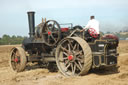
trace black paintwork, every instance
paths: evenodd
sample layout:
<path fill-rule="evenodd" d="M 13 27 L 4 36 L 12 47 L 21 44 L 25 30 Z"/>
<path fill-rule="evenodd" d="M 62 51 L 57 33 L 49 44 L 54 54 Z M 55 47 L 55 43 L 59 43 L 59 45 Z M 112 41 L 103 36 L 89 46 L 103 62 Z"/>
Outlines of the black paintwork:
<path fill-rule="evenodd" d="M 43 39 L 40 35 L 41 35 L 41 30 L 39 29 L 43 29 L 43 27 L 39 27 L 38 26 L 35 34 L 35 28 L 34 24 L 35 26 L 34 17 L 34 12 L 28 12 L 29 28 L 29 33 L 30 37 L 25 39 L 24 40 L 22 44 L 25 50 L 26 51 L 27 51 L 29 55 L 28 57 L 28 61 L 42 61 L 43 63 L 46 62 L 50 62 L 52 59 L 54 63 L 55 61 L 55 52 L 56 48 L 61 40 L 65 38 L 71 34 L 75 29 L 71 29 L 66 32 L 61 32 L 61 37 L 60 35 L 61 39 L 53 46 L 49 46 L 45 43 Z M 93 54 L 93 66 L 91 67 L 96 67 L 112 65 L 117 64 L 117 49 L 116 51 L 117 47 L 117 43 L 116 40 L 111 39 L 113 40 L 108 39 L 104 40 L 99 39 L 97 40 L 93 38 L 90 38 L 90 36 L 86 37 L 86 38 L 82 36 L 80 32 L 76 32 L 76 33 L 75 37 L 77 35 L 87 41 L 90 46 L 91 49 Z M 42 23 L 42 26 L 43 26 L 44 23 Z M 80 29 L 82 28 L 81 26 Z"/>
<path fill-rule="evenodd" d="M 35 12 L 28 12 L 28 17 L 29 29 L 29 33 L 30 37 L 34 37 L 35 33 L 35 23 L 34 16 Z"/>

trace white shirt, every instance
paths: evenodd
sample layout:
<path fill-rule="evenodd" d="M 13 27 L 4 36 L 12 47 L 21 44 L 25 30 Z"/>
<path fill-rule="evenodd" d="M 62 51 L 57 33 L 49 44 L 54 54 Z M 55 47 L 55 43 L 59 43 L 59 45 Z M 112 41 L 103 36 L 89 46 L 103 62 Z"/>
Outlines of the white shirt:
<path fill-rule="evenodd" d="M 99 22 L 97 20 L 93 19 L 92 19 L 90 20 L 89 20 L 87 25 L 86 25 L 84 29 L 91 28 L 95 29 L 99 35 Z"/>

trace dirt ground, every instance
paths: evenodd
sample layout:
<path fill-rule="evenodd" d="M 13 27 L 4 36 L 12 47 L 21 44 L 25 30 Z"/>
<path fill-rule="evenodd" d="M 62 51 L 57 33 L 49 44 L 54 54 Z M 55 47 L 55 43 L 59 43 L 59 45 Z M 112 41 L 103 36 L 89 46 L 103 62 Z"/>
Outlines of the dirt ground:
<path fill-rule="evenodd" d="M 8 64 L 9 54 L 10 49 L 15 46 L 8 45 L 0 46 L 0 85 L 128 85 L 128 41 L 120 41 L 118 49 L 119 54 L 120 54 L 118 58 L 118 65 L 119 67 L 118 72 L 112 71 L 99 71 L 99 70 L 94 72 L 90 72 L 86 75 L 85 76 L 71 77 L 65 77 L 58 72 L 54 72 L 52 73 L 47 70 L 48 69 L 38 68 L 32 68 L 31 70 L 27 70 L 27 69 L 23 72 L 19 73 L 15 73 L 10 69 Z"/>

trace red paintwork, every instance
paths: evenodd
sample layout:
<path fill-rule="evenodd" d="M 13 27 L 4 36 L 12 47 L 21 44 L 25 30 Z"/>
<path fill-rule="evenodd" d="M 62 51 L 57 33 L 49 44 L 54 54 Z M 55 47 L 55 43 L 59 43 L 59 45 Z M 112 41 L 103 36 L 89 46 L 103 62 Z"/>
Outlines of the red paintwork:
<path fill-rule="evenodd" d="M 70 28 L 61 28 L 61 32 L 67 32 L 69 29 Z"/>
<path fill-rule="evenodd" d="M 17 62 L 18 62 L 18 58 L 15 58 L 14 61 Z"/>
<path fill-rule="evenodd" d="M 105 34 L 105 35 L 100 38 L 103 39 L 114 39 L 116 42 L 117 47 L 119 43 L 119 39 L 116 35 L 112 34 Z"/>
<path fill-rule="evenodd" d="M 94 28 L 89 28 L 91 29 L 88 29 L 89 34 L 94 38 L 97 38 L 98 36 L 98 34 Z"/>
<path fill-rule="evenodd" d="M 51 35 L 51 32 L 49 30 L 48 35 Z"/>
<path fill-rule="evenodd" d="M 114 39 L 118 41 L 119 41 L 119 39 L 116 35 L 112 34 L 106 34 L 102 36 L 102 39 Z"/>
<path fill-rule="evenodd" d="M 72 60 L 73 58 L 73 56 L 71 54 L 69 57 L 68 55 L 68 60 Z"/>

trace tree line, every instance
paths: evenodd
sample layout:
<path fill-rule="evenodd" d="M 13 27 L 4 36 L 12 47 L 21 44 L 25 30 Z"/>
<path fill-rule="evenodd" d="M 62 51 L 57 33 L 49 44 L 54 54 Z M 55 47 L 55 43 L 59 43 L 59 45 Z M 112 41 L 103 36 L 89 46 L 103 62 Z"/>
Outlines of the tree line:
<path fill-rule="evenodd" d="M 14 36 L 16 35 L 11 36 L 4 34 L 0 39 L 0 45 L 10 45 L 21 44 L 23 40 L 25 37 L 19 36 Z"/>
<path fill-rule="evenodd" d="M 0 45 L 9 45 L 22 44 L 22 41 L 25 40 L 23 39 L 27 37 L 18 36 L 12 35 L 14 36 L 10 36 L 6 34 L 4 34 L 0 39 Z M 115 33 L 111 32 L 105 32 L 107 33 L 100 32 L 101 35 L 108 34 L 113 34 L 119 37 L 119 38 L 123 38 L 124 39 L 128 38 L 128 34 L 122 34 L 119 32 Z"/>

